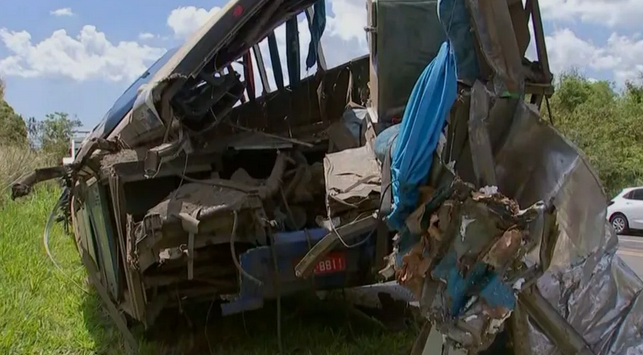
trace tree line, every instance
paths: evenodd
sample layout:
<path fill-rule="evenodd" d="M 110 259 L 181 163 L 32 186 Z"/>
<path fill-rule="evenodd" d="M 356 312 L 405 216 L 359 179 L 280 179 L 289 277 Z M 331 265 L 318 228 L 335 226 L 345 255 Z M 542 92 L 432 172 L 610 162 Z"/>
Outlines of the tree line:
<path fill-rule="evenodd" d="M 562 74 L 557 81 L 556 90 L 550 101 L 551 116 L 545 104 L 542 109 L 543 118 L 551 121 L 560 132 L 582 150 L 599 176 L 608 196 L 612 197 L 626 187 L 643 185 L 643 88 L 641 80 L 626 82 L 622 89 L 617 90 L 611 82 L 590 80 L 575 72 Z"/>
<path fill-rule="evenodd" d="M 39 120 L 33 117 L 25 119 L 20 115 L 8 104 L 4 98 L 5 84 L 0 80 L 0 146 L 5 146 L 18 147 L 38 151 L 38 152 L 58 161 L 69 154 L 70 140 L 73 136 L 73 132 L 82 125 L 80 120 L 76 118 L 71 118 L 66 112 L 56 112 L 46 115 L 44 119 Z"/>

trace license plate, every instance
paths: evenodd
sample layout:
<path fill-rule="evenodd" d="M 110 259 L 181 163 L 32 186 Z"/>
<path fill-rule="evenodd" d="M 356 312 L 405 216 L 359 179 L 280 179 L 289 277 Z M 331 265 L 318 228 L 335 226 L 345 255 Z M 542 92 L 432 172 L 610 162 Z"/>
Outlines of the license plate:
<path fill-rule="evenodd" d="M 345 271 L 346 269 L 346 262 L 345 257 L 343 253 L 338 252 L 336 253 L 330 253 L 316 264 L 313 271 L 314 275 L 322 275 L 335 273 Z"/>

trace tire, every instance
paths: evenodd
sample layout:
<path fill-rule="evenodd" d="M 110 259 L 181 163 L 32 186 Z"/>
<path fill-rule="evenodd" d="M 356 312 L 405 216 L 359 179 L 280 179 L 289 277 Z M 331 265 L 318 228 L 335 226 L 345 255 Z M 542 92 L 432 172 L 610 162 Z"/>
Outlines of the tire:
<path fill-rule="evenodd" d="M 627 233 L 629 230 L 629 223 L 625 215 L 624 215 L 620 213 L 616 213 L 612 215 L 610 219 L 610 223 L 614 229 L 617 234 L 619 235 Z"/>

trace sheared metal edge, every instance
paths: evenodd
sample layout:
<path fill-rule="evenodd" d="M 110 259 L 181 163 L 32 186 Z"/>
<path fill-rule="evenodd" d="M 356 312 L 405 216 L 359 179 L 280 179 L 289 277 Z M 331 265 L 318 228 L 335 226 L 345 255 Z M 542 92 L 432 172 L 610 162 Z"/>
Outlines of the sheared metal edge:
<path fill-rule="evenodd" d="M 474 352 L 487 348 L 504 327 L 505 321 L 510 317 L 515 306 L 516 293 L 521 290 L 525 280 L 532 281 L 535 275 L 528 270 L 507 269 L 534 247 L 528 232 L 533 222 L 544 214 L 543 203 L 532 205 L 529 209 L 521 211 L 516 202 L 499 193 L 497 188 L 488 187 L 477 191 L 457 178 L 448 190 L 448 194 L 428 188 L 424 191 L 421 205 L 407 218 L 405 227 L 394 241 L 398 260 L 393 265 L 398 282 L 411 290 L 420 303 L 424 315 L 436 323 L 436 328 L 457 345 Z M 479 295 L 471 297 L 469 286 L 473 279 L 462 273 L 464 267 L 472 277 L 484 280 L 490 277 Z M 437 283 L 436 292 L 424 292 L 428 282 Z M 469 232 L 467 225 L 475 223 L 474 231 Z M 487 224 L 487 218 L 497 219 L 496 223 Z M 533 238 L 539 238 L 539 234 L 535 233 Z M 426 273 L 432 269 L 431 277 Z M 490 265 L 494 269 L 486 271 Z M 487 231 L 487 235 L 479 235 Z"/>
<path fill-rule="evenodd" d="M 618 242 L 617 237 L 606 221 L 606 197 L 596 174 L 578 148 L 564 138 L 552 127 L 540 119 L 537 110 L 522 101 L 518 108 L 508 135 L 496 156 L 496 171 L 500 190 L 523 206 L 542 200 L 555 207 L 559 229 L 559 237 L 553 252 L 551 264 L 537 283 L 538 290 L 552 305 L 584 338 L 596 354 L 624 355 L 643 352 L 643 301 L 641 297 L 643 281 L 615 255 Z M 560 354 L 551 342 L 519 307 L 511 323 L 512 333 L 527 335 L 521 340 L 522 346 L 515 348 L 516 354 Z"/>
<path fill-rule="evenodd" d="M 438 292 L 438 302 L 433 302 L 430 317 L 437 321 L 437 328 L 458 346 L 463 347 L 471 353 L 475 353 L 490 346 L 499 332 L 505 329 L 505 323 L 515 308 L 517 294 L 524 288 L 525 281 L 531 282 L 537 274 L 530 269 L 516 268 L 516 261 L 521 259 L 522 254 L 534 248 L 533 240 L 539 241 L 540 235 L 536 233 L 530 235 L 529 230 L 540 221 L 544 211 L 544 205 L 540 203 L 532 205 L 528 210 L 520 211 L 516 203 L 491 188 L 472 193 L 464 203 L 461 218 L 456 219 L 457 232 L 453 241 L 451 252 L 443 258 L 432 272 L 432 277 L 445 283 L 446 292 Z M 497 221 L 488 225 L 488 218 Z M 463 275 L 463 266 L 470 271 Z M 481 289 L 477 292 L 472 285 L 477 285 Z M 472 291 L 476 292 L 475 296 L 470 296 Z M 424 298 L 422 302 L 432 302 Z M 467 305 L 460 306 L 465 300 Z"/>

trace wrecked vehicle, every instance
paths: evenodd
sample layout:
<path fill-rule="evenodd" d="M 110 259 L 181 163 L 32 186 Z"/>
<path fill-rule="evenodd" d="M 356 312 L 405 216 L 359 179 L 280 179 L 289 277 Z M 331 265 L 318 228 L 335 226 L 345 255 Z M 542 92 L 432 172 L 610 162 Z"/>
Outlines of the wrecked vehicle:
<path fill-rule="evenodd" d="M 605 220 L 605 199 L 599 180 L 578 150 L 539 116 L 540 105 L 553 92 L 538 1 L 501 0 L 367 1 L 369 55 L 329 69 L 320 46 L 325 20 L 324 0 L 232 0 L 181 47 L 166 54 L 133 84 L 86 141 L 73 164 L 40 170 L 13 185 L 13 198 L 24 196 L 39 181 L 63 176 L 68 186 L 61 200 L 72 221 L 79 250 L 89 276 L 115 322 L 136 346 L 122 314 L 150 326 L 163 308 L 217 298 L 224 315 L 258 308 L 268 299 L 299 290 L 349 287 L 392 278 L 413 291 L 427 322 L 412 351 L 418 354 L 434 345 L 430 333 L 440 332 L 439 351 L 508 352 L 523 354 L 629 354 L 643 351 L 640 339 L 643 315 L 639 298 L 643 283 L 614 255 L 617 239 Z M 305 69 L 316 67 L 314 75 L 302 79 L 297 14 L 307 20 L 311 38 Z M 273 29 L 285 22 L 287 86 Z M 269 77 L 259 43 L 267 41 L 273 78 Z M 538 60 L 527 59 L 531 23 Z"/>
<path fill-rule="evenodd" d="M 380 266 L 374 260 L 383 260 L 392 243 L 385 228 L 381 244 L 376 246 L 380 181 L 380 167 L 365 138 L 374 129 L 365 123 L 369 60 L 368 55 L 333 68 L 326 68 L 320 37 L 325 21 L 325 1 L 290 1 L 240 0 L 228 4 L 181 47 L 167 52 L 130 86 L 85 141 L 73 164 L 39 170 L 13 187 L 14 198 L 26 194 L 37 181 L 64 175 L 68 188 L 60 203 L 67 209 L 84 266 L 117 325 L 136 346 L 127 329 L 128 319 L 150 327 L 163 309 L 196 302 L 216 300 L 223 316 L 263 307 L 264 301 L 302 290 L 335 289 L 374 283 Z M 309 19 L 311 35 L 310 53 L 301 61 L 297 15 Z M 279 53 L 273 29 L 286 22 L 286 53 Z M 267 41 L 274 78 L 270 78 L 258 42 Z M 300 77 L 304 65 L 317 67 L 312 76 Z M 280 55 L 285 57 L 286 66 L 282 71 Z"/>

